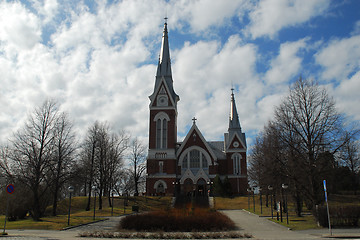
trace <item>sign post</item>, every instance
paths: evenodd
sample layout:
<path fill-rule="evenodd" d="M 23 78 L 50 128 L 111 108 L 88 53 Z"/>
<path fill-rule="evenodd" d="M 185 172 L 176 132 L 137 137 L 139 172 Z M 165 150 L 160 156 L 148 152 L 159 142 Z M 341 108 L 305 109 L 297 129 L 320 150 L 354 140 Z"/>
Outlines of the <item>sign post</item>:
<path fill-rule="evenodd" d="M 332 232 L 331 227 L 330 218 L 329 207 L 327 197 L 327 191 L 326 184 L 326 180 L 323 180 L 324 189 L 325 195 L 325 199 L 327 207 L 328 222 L 329 228 L 330 236 L 332 236 Z"/>
<path fill-rule="evenodd" d="M 3 231 L 2 235 L 7 235 L 5 231 L 6 230 L 6 226 L 8 213 L 9 197 L 8 195 L 7 198 L 7 202 L 6 206 L 5 219 Z M 9 184 L 6 186 L 6 190 L 8 194 L 12 194 L 13 193 L 15 188 L 13 184 Z"/>

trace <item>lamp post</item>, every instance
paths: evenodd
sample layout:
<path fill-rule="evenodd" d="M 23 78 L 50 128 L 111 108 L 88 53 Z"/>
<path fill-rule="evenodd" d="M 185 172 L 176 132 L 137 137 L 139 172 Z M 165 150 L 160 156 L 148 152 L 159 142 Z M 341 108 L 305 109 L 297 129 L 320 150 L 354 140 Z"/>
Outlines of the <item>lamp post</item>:
<path fill-rule="evenodd" d="M 69 196 L 69 200 L 68 215 L 68 225 L 70 225 L 70 218 L 71 206 L 71 202 L 72 192 L 74 192 L 74 188 L 73 186 L 69 186 L 68 188 Z"/>
<path fill-rule="evenodd" d="M 271 216 L 273 220 L 273 195 L 272 190 L 273 192 L 273 188 L 270 184 L 268 187 L 269 192 L 270 190 L 271 198 Z"/>
<path fill-rule="evenodd" d="M 94 185 L 92 189 L 93 190 L 94 196 L 94 205 L 93 216 L 93 220 L 95 220 L 96 208 L 96 197 L 97 189 Z"/>
<path fill-rule="evenodd" d="M 261 212 L 261 216 L 262 214 L 262 191 L 261 193 L 262 189 L 260 186 L 258 189 L 259 190 L 260 198 L 260 202 Z"/>
<path fill-rule="evenodd" d="M 289 224 L 288 213 L 288 207 L 287 198 L 287 194 L 286 189 L 287 191 L 288 185 L 286 184 L 282 184 L 282 189 L 284 189 L 285 193 L 285 198 L 284 211 L 286 211 L 287 224 Z"/>
<path fill-rule="evenodd" d="M 111 191 L 112 199 L 111 208 L 112 206 L 111 211 L 111 216 L 113 216 L 113 212 L 114 202 L 114 191 L 116 190 L 112 189 Z"/>
<path fill-rule="evenodd" d="M 250 198 L 251 188 L 249 188 L 247 189 L 248 195 L 248 210 L 250 210 Z"/>
<path fill-rule="evenodd" d="M 253 198 L 253 208 L 255 214 L 255 190 L 256 186 L 254 186 L 253 188 L 252 186 Z"/>

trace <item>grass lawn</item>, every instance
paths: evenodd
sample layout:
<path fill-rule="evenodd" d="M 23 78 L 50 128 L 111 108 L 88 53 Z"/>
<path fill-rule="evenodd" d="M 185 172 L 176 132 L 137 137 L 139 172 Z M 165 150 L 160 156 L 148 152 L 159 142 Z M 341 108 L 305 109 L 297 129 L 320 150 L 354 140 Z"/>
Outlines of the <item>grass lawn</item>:
<path fill-rule="evenodd" d="M 171 197 L 128 197 L 124 212 L 124 197 L 114 197 L 114 207 L 112 210 L 109 206 L 107 198 L 103 198 L 103 210 L 96 208 L 95 215 L 95 221 L 97 221 L 112 215 L 111 213 L 113 210 L 113 216 L 118 216 L 131 213 L 132 211 L 132 206 L 139 206 L 139 211 L 144 211 L 160 209 L 166 209 L 170 208 L 171 201 Z M 6 229 L 33 229 L 56 230 L 60 230 L 68 227 L 68 198 L 58 203 L 58 216 L 51 216 L 51 207 L 47 208 L 45 217 L 41 218 L 41 221 L 33 221 L 30 216 L 25 219 L 14 221 L 7 221 L 6 225 Z M 91 211 L 84 211 L 87 201 L 87 197 L 73 197 L 71 203 L 70 227 L 93 222 L 93 198 L 91 202 Z M 0 214 L 0 226 L 4 227 L 5 216 Z"/>

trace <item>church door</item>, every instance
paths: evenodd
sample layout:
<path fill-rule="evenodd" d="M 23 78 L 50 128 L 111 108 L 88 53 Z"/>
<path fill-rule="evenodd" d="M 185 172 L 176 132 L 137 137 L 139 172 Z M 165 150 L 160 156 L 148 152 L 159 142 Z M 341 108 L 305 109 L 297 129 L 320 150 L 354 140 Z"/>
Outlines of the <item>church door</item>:
<path fill-rule="evenodd" d="M 198 180 L 197 185 L 197 195 L 200 196 L 206 196 L 206 182 L 205 180 L 201 178 L 201 179 Z"/>

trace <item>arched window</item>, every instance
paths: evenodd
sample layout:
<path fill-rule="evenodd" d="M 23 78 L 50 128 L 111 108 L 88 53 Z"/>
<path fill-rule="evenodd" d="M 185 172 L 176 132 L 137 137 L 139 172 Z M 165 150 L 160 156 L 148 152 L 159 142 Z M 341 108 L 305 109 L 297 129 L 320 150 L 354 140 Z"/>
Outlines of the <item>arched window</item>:
<path fill-rule="evenodd" d="M 200 169 L 204 169 L 206 171 L 208 171 L 209 166 L 209 162 L 210 156 L 200 148 L 198 147 L 191 147 L 190 149 L 184 152 L 185 153 L 181 155 L 181 161 L 178 165 L 182 167 L 182 171 L 187 169 L 191 169 L 191 170 L 195 175 Z"/>
<path fill-rule="evenodd" d="M 168 122 L 170 119 L 166 113 L 162 112 L 160 112 L 155 116 L 154 121 L 156 121 L 156 148 L 159 149 L 163 149 L 167 148 Z"/>
<path fill-rule="evenodd" d="M 233 166 L 235 176 L 236 175 L 241 175 L 241 155 L 237 153 L 232 156 L 233 162 Z"/>
<path fill-rule="evenodd" d="M 190 168 L 200 168 L 200 152 L 197 150 L 194 150 L 190 151 Z"/>

